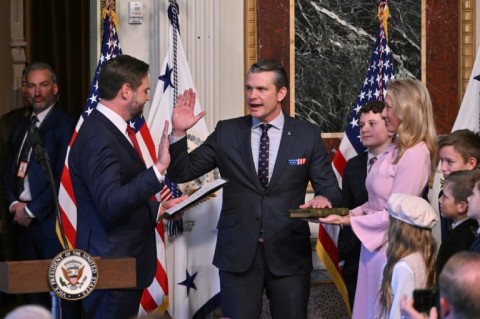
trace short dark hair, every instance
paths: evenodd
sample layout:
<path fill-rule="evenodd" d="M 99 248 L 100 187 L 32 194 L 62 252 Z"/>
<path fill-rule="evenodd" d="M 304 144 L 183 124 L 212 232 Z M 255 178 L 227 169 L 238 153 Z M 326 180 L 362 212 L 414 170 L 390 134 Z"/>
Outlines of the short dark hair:
<path fill-rule="evenodd" d="M 286 71 L 282 65 L 274 60 L 262 60 L 257 62 L 252 65 L 247 73 L 247 77 L 251 73 L 257 73 L 264 72 L 273 71 L 275 75 L 273 82 L 278 91 L 281 87 L 289 88 L 289 82 Z"/>
<path fill-rule="evenodd" d="M 446 179 L 445 184 L 449 183 L 455 203 L 462 202 L 467 202 L 467 198 L 472 194 L 474 186 L 479 179 L 480 181 L 480 171 L 476 170 L 463 170 L 450 173 Z"/>
<path fill-rule="evenodd" d="M 385 106 L 384 102 L 380 101 L 372 101 L 365 104 L 360 108 L 359 113 L 367 113 L 372 112 L 376 114 L 381 114 Z"/>
<path fill-rule="evenodd" d="M 477 168 L 480 163 L 480 136 L 472 131 L 468 129 L 462 129 L 450 133 L 444 136 L 439 139 L 439 143 L 438 150 L 444 147 L 448 146 L 452 146 L 462 157 L 465 162 L 467 162 L 469 158 L 474 157 L 477 161 Z"/>
<path fill-rule="evenodd" d="M 38 70 L 48 70 L 51 76 L 52 80 L 54 84 L 57 84 L 57 77 L 55 72 L 53 68 L 48 64 L 44 62 L 34 62 L 26 66 L 26 67 L 22 73 L 23 76 L 23 74 L 25 75 L 25 79 L 27 79 L 30 72 Z"/>
<path fill-rule="evenodd" d="M 127 83 L 131 86 L 132 90 L 136 90 L 141 84 L 144 77 L 148 75 L 149 69 L 149 65 L 142 61 L 128 55 L 121 55 L 107 61 L 101 69 L 98 82 L 100 99 L 110 100 L 114 99 L 121 87 L 126 83 Z"/>

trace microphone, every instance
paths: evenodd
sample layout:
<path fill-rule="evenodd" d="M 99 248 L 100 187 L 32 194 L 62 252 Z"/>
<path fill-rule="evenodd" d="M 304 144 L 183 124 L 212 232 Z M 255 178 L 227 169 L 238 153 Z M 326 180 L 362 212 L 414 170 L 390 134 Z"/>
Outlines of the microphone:
<path fill-rule="evenodd" d="M 62 222 L 60 215 L 60 211 L 58 201 L 58 195 L 57 190 L 55 186 L 55 180 L 49 163 L 49 159 L 48 154 L 43 145 L 42 140 L 37 131 L 34 130 L 27 135 L 27 139 L 35 154 L 36 161 L 41 165 L 46 174 L 51 187 L 54 204 L 55 204 L 56 218 L 59 224 L 60 231 L 63 243 L 62 244 L 64 250 L 70 249 L 66 238 Z"/>
<path fill-rule="evenodd" d="M 27 137 L 28 141 L 32 148 L 34 152 L 36 161 L 41 164 L 48 162 L 48 155 L 43 146 L 43 142 L 42 142 L 41 138 L 37 132 L 34 131 L 29 133 Z"/>

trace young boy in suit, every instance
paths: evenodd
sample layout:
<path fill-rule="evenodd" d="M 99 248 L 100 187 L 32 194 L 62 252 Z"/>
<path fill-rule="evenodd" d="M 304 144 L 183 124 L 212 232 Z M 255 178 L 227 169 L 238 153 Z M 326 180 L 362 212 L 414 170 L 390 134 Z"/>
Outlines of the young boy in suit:
<path fill-rule="evenodd" d="M 381 116 L 384 106 L 383 102 L 375 101 L 362 106 L 359 119 L 360 131 L 360 135 L 363 146 L 367 148 L 367 151 L 352 158 L 348 161 L 343 172 L 342 185 L 342 207 L 344 207 L 352 209 L 361 205 L 368 201 L 368 194 L 365 185 L 365 180 L 368 172 L 373 164 L 382 154 L 391 143 L 392 139 L 388 132 L 384 121 Z M 361 243 L 357 237 L 349 226 L 345 226 L 340 230 L 338 242 L 338 248 L 339 260 L 342 265 L 342 272 L 347 288 L 350 305 L 353 308 L 358 272 Z"/>
<path fill-rule="evenodd" d="M 439 158 L 441 165 L 441 169 L 444 179 L 445 179 L 453 172 L 461 170 L 470 170 L 477 169 L 480 162 L 480 136 L 473 132 L 467 129 L 461 129 L 463 130 L 458 130 L 442 137 L 439 141 Z M 441 217 L 441 235 L 442 241 L 444 240 L 451 224 L 451 219 Z M 442 196 L 442 191 L 440 191 L 439 198 Z"/>
<path fill-rule="evenodd" d="M 476 179 L 475 184 L 473 188 L 472 194 L 467 198 L 468 202 L 468 207 L 467 216 L 475 220 L 480 223 L 480 177 Z M 480 235 L 479 237 L 480 228 L 478 228 L 476 232 L 476 237 L 471 245 L 470 250 L 475 252 L 480 253 Z"/>
<path fill-rule="evenodd" d="M 451 256 L 460 251 L 468 251 L 475 238 L 476 230 L 478 227 L 478 222 L 467 217 L 468 205 L 467 199 L 471 194 L 476 181 L 480 179 L 480 171 L 476 170 L 464 170 L 453 172 L 447 177 L 443 189 L 443 193 L 439 200 L 441 213 L 443 218 L 448 218 L 452 220 L 452 229 L 447 232 L 446 236 L 441 245 L 437 256 L 436 269 L 438 276 L 445 264 Z"/>

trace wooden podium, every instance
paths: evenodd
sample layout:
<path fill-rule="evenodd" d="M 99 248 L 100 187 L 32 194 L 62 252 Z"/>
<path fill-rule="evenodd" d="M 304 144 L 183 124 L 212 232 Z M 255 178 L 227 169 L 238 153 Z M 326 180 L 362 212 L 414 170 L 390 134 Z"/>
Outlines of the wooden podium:
<path fill-rule="evenodd" d="M 51 291 L 48 281 L 48 270 L 52 260 L 35 260 L 33 261 L 22 261 L 0 262 L 0 291 L 11 294 L 47 292 Z M 136 287 L 136 266 L 134 258 L 100 258 L 94 257 L 98 270 L 98 277 L 95 289 L 113 289 L 132 288 Z"/>

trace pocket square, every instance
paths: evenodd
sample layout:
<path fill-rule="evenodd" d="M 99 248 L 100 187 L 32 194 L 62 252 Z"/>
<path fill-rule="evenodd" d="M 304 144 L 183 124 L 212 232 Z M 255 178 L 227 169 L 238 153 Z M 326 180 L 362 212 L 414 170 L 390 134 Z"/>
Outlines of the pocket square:
<path fill-rule="evenodd" d="M 307 160 L 305 159 L 307 158 L 299 158 L 297 159 L 289 159 L 288 162 L 289 165 L 294 166 L 305 165 Z"/>

